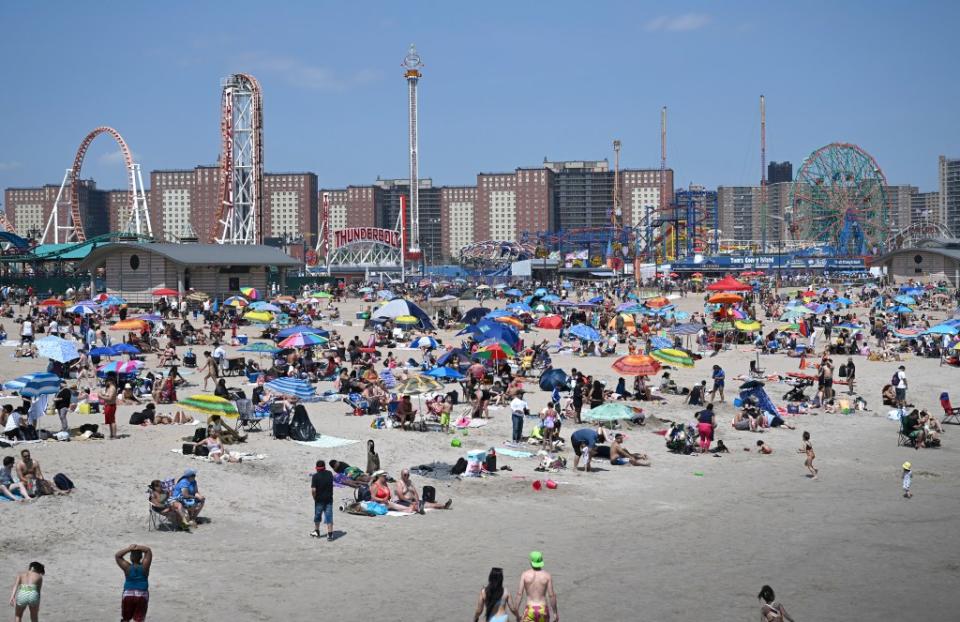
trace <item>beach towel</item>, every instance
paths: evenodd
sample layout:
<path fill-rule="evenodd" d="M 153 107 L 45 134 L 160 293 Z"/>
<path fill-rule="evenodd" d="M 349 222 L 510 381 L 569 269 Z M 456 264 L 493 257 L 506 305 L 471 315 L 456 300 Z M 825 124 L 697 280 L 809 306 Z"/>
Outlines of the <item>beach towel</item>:
<path fill-rule="evenodd" d="M 0 496 L 0 502 L 5 501 L 11 502 L 15 500 L 9 498 L 9 497 L 4 496 Z M 24 498 L 17 492 L 13 492 L 14 496 L 19 500 Z"/>
<path fill-rule="evenodd" d="M 391 517 L 403 517 L 414 516 L 418 514 L 415 512 L 409 513 L 405 512 L 401 512 L 390 510 L 384 515 Z M 434 508 L 425 508 L 423 512 L 430 512 L 434 511 Z"/>
<path fill-rule="evenodd" d="M 230 456 L 242 459 L 243 462 L 264 460 L 268 455 L 263 454 L 256 454 L 244 452 L 229 452 Z M 203 456 L 191 455 L 190 457 L 196 460 L 208 462 L 214 462 L 207 456 Z M 176 449 L 171 449 L 171 452 L 176 454 L 183 455 L 183 451 L 181 447 Z M 222 459 L 226 461 L 226 455 L 225 453 Z"/>
<path fill-rule="evenodd" d="M 458 419 L 455 423 L 455 427 L 460 429 L 469 428 L 477 428 L 486 426 L 489 422 L 486 420 L 477 418 L 475 419 L 471 419 L 464 417 L 465 418 Z"/>
<path fill-rule="evenodd" d="M 498 455 L 501 455 L 514 458 L 529 458 L 534 456 L 534 453 L 526 451 L 522 451 L 503 447 L 499 447 L 495 449 L 495 450 Z"/>
<path fill-rule="evenodd" d="M 294 441 L 295 443 L 314 448 L 318 448 L 327 449 L 348 446 L 360 442 L 359 440 L 347 439 L 326 435 L 320 435 L 312 441 Z"/>

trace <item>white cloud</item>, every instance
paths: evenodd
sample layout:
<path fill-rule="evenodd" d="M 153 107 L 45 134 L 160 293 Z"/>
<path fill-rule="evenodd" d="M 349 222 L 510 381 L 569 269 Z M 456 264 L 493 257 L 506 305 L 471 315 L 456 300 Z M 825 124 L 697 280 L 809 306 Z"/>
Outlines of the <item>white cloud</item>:
<path fill-rule="evenodd" d="M 687 13 L 675 16 L 659 16 L 647 22 L 644 28 L 648 31 L 681 32 L 686 32 L 700 29 L 708 25 L 712 19 L 710 15 L 699 13 Z"/>
<path fill-rule="evenodd" d="M 327 67 L 309 64 L 292 57 L 260 56 L 252 56 L 240 61 L 254 73 L 259 72 L 277 76 L 292 86 L 310 90 L 327 91 L 344 91 L 376 81 L 380 76 L 379 72 L 371 69 L 364 69 L 350 73 L 341 73 Z"/>
<path fill-rule="evenodd" d="M 20 162 L 14 161 L 0 161 L 0 171 L 7 171 L 16 169 L 21 166 Z"/>

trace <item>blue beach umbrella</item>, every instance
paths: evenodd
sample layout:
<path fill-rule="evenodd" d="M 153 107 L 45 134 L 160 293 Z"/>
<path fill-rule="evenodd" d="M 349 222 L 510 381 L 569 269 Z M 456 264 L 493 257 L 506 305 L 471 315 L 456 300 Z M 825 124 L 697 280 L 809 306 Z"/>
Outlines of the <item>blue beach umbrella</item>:
<path fill-rule="evenodd" d="M 75 343 L 55 336 L 51 336 L 38 340 L 36 344 L 38 354 L 46 358 L 63 363 L 79 358 L 79 354 Z"/>
<path fill-rule="evenodd" d="M 443 366 L 438 366 L 426 372 L 425 375 L 438 379 L 447 380 L 460 380 L 465 377 L 462 373 L 449 367 Z"/>
<path fill-rule="evenodd" d="M 18 392 L 21 397 L 33 399 L 41 395 L 52 395 L 57 393 L 60 389 L 61 379 L 54 374 L 45 372 L 38 372 L 21 376 L 9 381 L 3 385 L 4 389 Z"/>
<path fill-rule="evenodd" d="M 298 378 L 282 377 L 268 382 L 264 385 L 267 390 L 273 393 L 295 397 L 302 400 L 308 400 L 316 397 L 316 391 L 314 387 L 307 382 Z"/>
<path fill-rule="evenodd" d="M 601 338 L 599 333 L 593 328 L 583 324 L 577 324 L 569 329 L 568 334 L 587 341 L 599 341 Z"/>
<path fill-rule="evenodd" d="M 112 346 L 113 353 L 116 354 L 140 354 L 141 352 L 139 348 L 130 344 L 124 343 L 120 343 Z"/>

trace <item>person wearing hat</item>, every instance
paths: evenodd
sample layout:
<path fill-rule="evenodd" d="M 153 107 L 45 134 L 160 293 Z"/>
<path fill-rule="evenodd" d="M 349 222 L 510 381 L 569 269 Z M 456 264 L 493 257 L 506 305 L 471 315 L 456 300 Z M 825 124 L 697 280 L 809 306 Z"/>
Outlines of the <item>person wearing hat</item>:
<path fill-rule="evenodd" d="M 518 609 L 526 595 L 526 605 L 523 611 L 523 615 L 517 619 L 521 622 L 549 622 L 551 618 L 551 611 L 554 621 L 559 621 L 557 598 L 550 573 L 544 570 L 544 561 L 542 552 L 534 551 L 529 554 L 529 559 L 531 568 L 522 573 L 520 580 L 517 596 L 515 600 Z"/>
<path fill-rule="evenodd" d="M 187 469 L 174 486 L 173 490 L 172 499 L 179 502 L 186 508 L 191 520 L 195 520 L 205 504 L 205 497 L 199 493 L 196 478 L 197 472 L 193 469 Z"/>
<path fill-rule="evenodd" d="M 903 463 L 902 467 L 903 471 L 902 481 L 902 485 L 904 493 L 903 496 L 906 498 L 912 498 L 911 486 L 912 480 L 912 464 L 908 461 Z"/>

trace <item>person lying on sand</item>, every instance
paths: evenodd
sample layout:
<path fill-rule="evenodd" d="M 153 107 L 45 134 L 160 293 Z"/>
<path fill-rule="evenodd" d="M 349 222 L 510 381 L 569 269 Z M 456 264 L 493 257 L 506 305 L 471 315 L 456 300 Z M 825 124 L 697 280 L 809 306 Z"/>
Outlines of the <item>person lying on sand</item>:
<path fill-rule="evenodd" d="M 371 478 L 360 469 L 350 465 L 344 461 L 340 460 L 330 459 L 329 464 L 330 469 L 334 474 L 334 479 L 335 483 L 353 488 L 357 488 L 362 484 L 370 482 Z"/>

